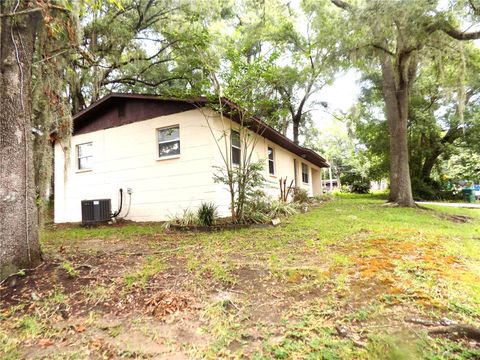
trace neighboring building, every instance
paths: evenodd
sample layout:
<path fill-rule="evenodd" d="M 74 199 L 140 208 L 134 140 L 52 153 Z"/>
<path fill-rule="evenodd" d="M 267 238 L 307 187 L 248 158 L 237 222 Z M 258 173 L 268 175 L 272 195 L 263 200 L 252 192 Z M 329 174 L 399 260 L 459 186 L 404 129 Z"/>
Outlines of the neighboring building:
<path fill-rule="evenodd" d="M 123 217 L 128 209 L 127 219 L 135 221 L 162 221 L 187 209 L 195 209 L 203 202 L 215 202 L 221 216 L 229 216 L 229 193 L 225 186 L 214 182 L 213 177 L 216 166 L 223 166 L 221 150 L 225 140 L 235 163 L 242 152 L 238 137 L 239 121 L 233 114 L 231 120 L 225 117 L 221 120 L 220 115 L 206 106 L 208 100 L 201 98 L 192 100 L 166 99 L 157 96 L 126 94 L 111 94 L 96 102 L 75 116 L 73 134 L 69 144 L 56 141 L 55 150 L 55 222 L 81 222 L 81 200 L 112 199 L 112 210 L 118 208 L 118 188 L 125 190 L 123 210 L 119 217 Z M 312 195 L 322 193 L 320 168 L 329 166 L 325 160 L 315 152 L 297 145 L 275 130 L 254 117 L 251 122 L 249 128 L 257 139 L 253 160 L 265 160 L 265 177 L 269 185 L 265 191 L 274 196 L 279 196 L 279 179 L 287 177 L 289 183 L 294 178 L 297 185 L 306 189 Z M 233 102 L 224 99 L 224 105 L 230 109 L 239 109 Z M 131 197 L 126 195 L 126 189 L 131 189 Z"/>

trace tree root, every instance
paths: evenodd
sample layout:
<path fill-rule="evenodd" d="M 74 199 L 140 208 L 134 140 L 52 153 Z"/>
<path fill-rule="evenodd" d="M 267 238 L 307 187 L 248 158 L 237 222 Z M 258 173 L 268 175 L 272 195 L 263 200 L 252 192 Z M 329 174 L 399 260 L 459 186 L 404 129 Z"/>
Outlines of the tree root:
<path fill-rule="evenodd" d="M 447 326 L 436 327 L 428 331 L 429 336 L 443 335 L 453 339 L 465 338 L 473 340 L 480 342 L 480 329 L 467 325 L 453 325 Z"/>
<path fill-rule="evenodd" d="M 413 317 L 409 317 L 405 318 L 406 323 L 407 322 L 425 326 L 428 327 L 433 327 L 428 331 L 428 335 L 433 336 L 445 336 L 452 339 L 456 339 L 465 338 L 473 340 L 480 342 L 480 329 L 469 325 L 456 324 L 455 322 L 446 318 L 443 318 L 439 321 L 426 320 L 424 319 Z"/>

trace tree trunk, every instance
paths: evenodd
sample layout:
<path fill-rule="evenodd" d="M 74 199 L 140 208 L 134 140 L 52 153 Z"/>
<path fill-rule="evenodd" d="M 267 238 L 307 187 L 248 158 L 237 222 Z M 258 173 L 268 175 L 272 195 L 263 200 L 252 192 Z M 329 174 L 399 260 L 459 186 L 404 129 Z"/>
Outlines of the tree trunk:
<path fill-rule="evenodd" d="M 382 56 L 381 62 L 383 83 L 383 92 L 385 103 L 387 121 L 389 130 L 390 152 L 390 191 L 389 202 L 395 203 L 401 206 L 410 207 L 415 206 L 412 194 L 409 166 L 408 139 L 407 127 L 408 123 L 408 110 L 410 81 L 404 77 L 409 73 L 408 62 L 400 55 L 395 68 L 390 57 L 386 54 Z"/>
<path fill-rule="evenodd" d="M 0 158 L 0 280 L 22 268 L 30 268 L 40 264 L 41 256 L 38 238 L 37 211 L 35 201 L 33 159 L 33 146 L 31 132 L 31 110 L 32 102 L 31 73 L 36 25 L 38 21 L 37 15 L 25 15 L 14 17 L 2 17 L 0 22 Z M 3 1 L 0 6 L 0 12 L 3 14 L 27 9 L 28 1 L 20 1 L 18 6 L 14 9 L 16 2 L 12 1 Z"/>
<path fill-rule="evenodd" d="M 426 157 L 421 169 L 421 179 L 425 181 L 430 180 L 431 174 L 431 173 L 436 162 L 441 153 L 440 149 L 433 152 L 433 153 Z"/>
<path fill-rule="evenodd" d="M 300 119 L 299 119 L 295 117 L 292 119 L 293 127 L 293 139 L 294 143 L 298 145 L 299 143 L 299 133 Z"/>

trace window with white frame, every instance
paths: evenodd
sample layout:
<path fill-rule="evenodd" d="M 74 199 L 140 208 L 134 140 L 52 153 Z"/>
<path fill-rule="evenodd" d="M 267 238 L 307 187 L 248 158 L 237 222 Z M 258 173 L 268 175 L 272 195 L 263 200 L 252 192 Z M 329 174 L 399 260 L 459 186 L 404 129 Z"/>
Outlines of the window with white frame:
<path fill-rule="evenodd" d="M 77 155 L 77 166 L 78 170 L 88 170 L 92 169 L 93 161 L 92 163 L 93 155 L 93 143 L 91 142 L 87 142 L 89 143 L 85 143 L 76 145 Z"/>
<path fill-rule="evenodd" d="M 169 127 L 160 129 L 157 130 L 158 134 L 158 145 L 159 150 L 158 154 L 159 158 L 171 156 L 176 155 L 180 155 L 180 144 L 179 125 Z"/>
<path fill-rule="evenodd" d="M 268 164 L 269 174 L 275 175 L 275 169 L 274 154 L 274 150 L 272 147 L 268 147 Z"/>
<path fill-rule="evenodd" d="M 309 173 L 308 166 L 306 164 L 302 163 L 301 165 L 302 169 L 302 182 L 305 183 L 309 183 Z"/>
<path fill-rule="evenodd" d="M 232 163 L 236 165 L 240 165 L 241 155 L 241 148 L 240 133 L 232 130 L 231 133 L 231 151 Z"/>

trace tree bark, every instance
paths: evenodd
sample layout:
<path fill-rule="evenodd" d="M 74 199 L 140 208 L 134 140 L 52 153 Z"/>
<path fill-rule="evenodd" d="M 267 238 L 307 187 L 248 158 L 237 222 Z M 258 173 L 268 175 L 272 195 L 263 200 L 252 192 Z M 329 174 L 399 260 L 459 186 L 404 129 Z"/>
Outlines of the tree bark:
<path fill-rule="evenodd" d="M 408 113 L 410 82 L 408 78 L 409 68 L 409 62 L 400 55 L 397 60 L 396 66 L 393 65 L 391 57 L 387 54 L 383 54 L 381 58 L 381 63 L 383 83 L 383 93 L 385 104 L 387 121 L 389 130 L 390 154 L 390 192 L 389 201 L 405 207 L 411 207 L 415 206 L 412 194 L 409 164 L 408 141 L 408 134 L 407 130 L 408 120 Z"/>
<path fill-rule="evenodd" d="M 298 119 L 293 119 L 292 124 L 293 122 L 293 139 L 294 143 L 298 145 L 299 143 L 299 131 L 300 121 L 296 120 Z"/>
<path fill-rule="evenodd" d="M 0 280 L 22 268 L 31 268 L 39 264 L 41 260 L 41 255 L 38 237 L 38 229 L 37 210 L 35 202 L 33 159 L 33 147 L 31 131 L 31 108 L 32 104 L 31 71 L 38 13 L 19 16 L 6 16 L 1 18 L 0 23 Z M 15 9 L 15 1 L 3 1 L 0 6 L 0 13 L 16 12 L 28 9 L 28 1 L 20 1 Z"/>

